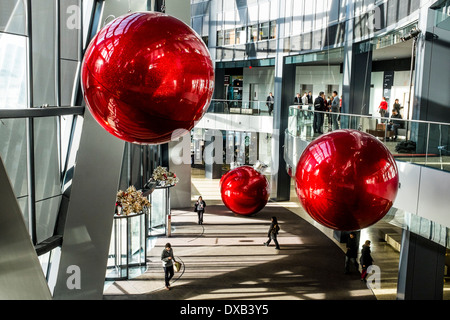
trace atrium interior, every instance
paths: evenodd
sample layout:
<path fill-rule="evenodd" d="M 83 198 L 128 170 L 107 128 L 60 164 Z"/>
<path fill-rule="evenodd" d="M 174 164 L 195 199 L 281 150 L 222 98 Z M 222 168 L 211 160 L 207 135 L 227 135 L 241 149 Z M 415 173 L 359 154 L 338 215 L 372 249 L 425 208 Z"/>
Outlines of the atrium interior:
<path fill-rule="evenodd" d="M 113 0 L 4 0 L 0 1 L 0 253 L 0 300 L 450 300 L 450 59 L 450 0 Z M 349 255 L 349 243 L 356 243 L 356 255 Z M 176 262 L 163 257 L 171 251 Z"/>

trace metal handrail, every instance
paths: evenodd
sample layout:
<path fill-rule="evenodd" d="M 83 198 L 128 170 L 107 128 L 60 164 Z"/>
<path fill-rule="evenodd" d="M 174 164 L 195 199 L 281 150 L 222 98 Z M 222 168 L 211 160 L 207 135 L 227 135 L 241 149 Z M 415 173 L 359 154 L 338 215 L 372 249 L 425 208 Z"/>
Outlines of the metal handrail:
<path fill-rule="evenodd" d="M 367 115 L 350 114 L 344 113 L 338 113 L 325 111 L 321 111 L 302 109 L 297 108 L 302 105 L 292 105 L 289 107 L 296 110 L 305 111 L 306 111 L 314 113 L 332 114 L 357 118 L 376 119 L 384 119 L 388 120 L 394 118 L 388 117 L 383 117 L 372 115 L 373 116 Z M 426 124 L 437 125 L 443 125 L 450 126 L 450 123 L 439 122 L 429 121 L 419 120 L 415 120 L 399 119 L 395 118 L 395 121 L 410 122 Z"/>

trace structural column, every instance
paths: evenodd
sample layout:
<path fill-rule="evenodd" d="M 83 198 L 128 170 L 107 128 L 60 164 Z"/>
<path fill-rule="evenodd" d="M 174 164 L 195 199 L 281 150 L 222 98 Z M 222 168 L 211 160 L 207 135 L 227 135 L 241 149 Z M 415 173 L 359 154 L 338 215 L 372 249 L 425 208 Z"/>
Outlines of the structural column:
<path fill-rule="evenodd" d="M 397 297 L 398 300 L 443 300 L 443 295 L 445 257 L 445 247 L 433 242 L 407 230 L 403 230 L 399 267 Z"/>
<path fill-rule="evenodd" d="M 441 72 L 450 68 L 450 61 L 448 57 L 450 53 L 450 32 L 447 26 L 450 20 L 449 16 L 443 21 L 437 23 L 436 11 L 441 9 L 431 9 L 427 6 L 423 6 L 420 10 L 420 15 L 418 27 L 421 32 L 417 37 L 417 43 L 415 65 L 415 74 L 421 76 L 415 76 L 413 81 L 414 87 L 414 96 L 410 103 L 413 109 L 413 113 L 412 117 L 414 120 L 431 121 L 447 123 L 450 121 L 448 100 L 450 99 L 450 92 L 448 88 L 449 79 L 448 72 Z M 428 126 L 421 124 L 411 123 L 411 140 L 417 143 L 416 153 L 424 153 L 442 155 L 448 154 L 448 148 L 446 147 L 450 141 L 450 133 L 446 126 L 432 125 Z"/>
<path fill-rule="evenodd" d="M 208 129 L 205 133 L 205 147 L 204 151 L 205 173 L 205 177 L 209 179 L 220 179 L 222 176 L 222 172 L 223 156 L 222 152 L 223 148 L 223 139 L 221 130 Z"/>
<path fill-rule="evenodd" d="M 64 235 L 58 274 L 54 292 L 54 299 L 101 299 L 103 295 L 103 290 L 116 199 L 122 163 L 124 146 L 125 142 L 114 137 L 100 127 L 87 109 L 84 118 L 83 126 L 70 195 L 70 199 L 67 205 L 67 215 L 63 229 Z"/>
<path fill-rule="evenodd" d="M 170 170 L 175 173 L 180 180 L 176 187 L 171 189 L 171 196 L 170 200 L 172 208 L 181 208 L 190 207 L 191 193 L 191 172 L 190 141 L 191 139 L 188 131 L 185 135 L 176 141 L 173 141 L 167 144 L 168 148 L 166 152 L 168 159 L 168 166 Z M 176 1 L 165 1 L 165 13 L 177 18 L 188 25 L 191 25 L 191 5 L 189 0 L 180 0 Z M 180 159 L 180 148 L 183 150 L 182 154 Z M 178 160 L 183 159 L 182 162 Z"/>
<path fill-rule="evenodd" d="M 353 31 L 353 19 L 354 5 L 352 0 L 347 5 L 347 17 L 344 50 L 343 77 L 343 92 L 338 94 L 342 97 L 342 113 L 369 115 L 369 107 L 372 66 L 372 44 L 368 41 L 354 44 Z M 344 121 L 349 119 L 343 118 Z"/>
<path fill-rule="evenodd" d="M 290 198 L 290 185 L 291 179 L 287 172 L 284 156 L 284 149 L 285 131 L 288 127 L 289 107 L 292 103 L 292 98 L 295 94 L 295 65 L 285 65 L 283 52 L 284 40 L 284 34 L 283 19 L 281 18 L 284 14 L 284 9 L 286 5 L 284 0 L 278 0 L 279 10 L 278 8 L 277 30 L 277 39 L 275 65 L 274 98 L 273 127 L 272 143 L 271 188 L 271 199 L 278 201 L 288 201 Z"/>
<path fill-rule="evenodd" d="M 32 242 L 14 192 L 7 174 L 3 161 L 0 156 L 0 201 L 2 205 L 2 209 L 0 212 L 0 264 L 1 268 L 0 277 L 0 299 L 19 300 L 51 300 L 51 294 L 42 270 L 36 251 Z"/>

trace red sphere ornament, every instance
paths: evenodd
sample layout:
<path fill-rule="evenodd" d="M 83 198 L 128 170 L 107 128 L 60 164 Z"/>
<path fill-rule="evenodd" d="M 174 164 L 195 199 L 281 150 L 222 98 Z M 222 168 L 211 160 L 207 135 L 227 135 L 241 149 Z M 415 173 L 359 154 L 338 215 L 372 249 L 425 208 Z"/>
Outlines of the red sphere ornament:
<path fill-rule="evenodd" d="M 250 166 L 241 166 L 226 173 L 222 178 L 220 182 L 221 194 L 222 201 L 228 209 L 237 214 L 244 215 L 251 215 L 256 213 L 263 209 L 269 200 L 270 192 L 269 182 L 264 175 Z"/>
<path fill-rule="evenodd" d="M 397 195 L 399 183 L 398 168 L 392 155 L 386 147 L 376 138 L 366 133 L 354 130 L 339 130 L 320 137 L 308 146 L 300 158 L 295 176 L 296 180 L 296 192 L 303 207 L 314 220 L 327 227 L 335 230 L 348 231 L 359 230 L 372 225 L 384 217 L 391 207 Z"/>
<path fill-rule="evenodd" d="M 193 128 L 195 122 L 200 120 L 209 106 L 214 88 L 214 68 L 208 50 L 202 40 L 188 25 L 173 17 L 158 12 L 135 12 L 116 18 L 100 30 L 90 43 L 83 60 L 81 77 L 84 96 L 88 108 L 98 123 L 111 134 L 125 141 L 140 144 L 157 144 L 164 143 L 181 136 Z"/>

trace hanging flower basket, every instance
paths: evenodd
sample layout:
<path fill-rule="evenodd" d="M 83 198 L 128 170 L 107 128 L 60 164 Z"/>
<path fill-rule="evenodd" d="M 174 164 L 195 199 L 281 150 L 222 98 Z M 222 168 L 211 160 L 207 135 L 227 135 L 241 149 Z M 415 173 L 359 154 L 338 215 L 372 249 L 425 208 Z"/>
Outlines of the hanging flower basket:
<path fill-rule="evenodd" d="M 145 209 L 150 206 L 148 199 L 144 197 L 141 191 L 137 191 L 134 186 L 130 186 L 126 191 L 119 190 L 116 196 L 116 211 L 117 215 L 123 214 L 127 216 L 132 214 L 141 212 Z"/>
<path fill-rule="evenodd" d="M 174 186 L 179 182 L 179 178 L 177 178 L 175 173 L 169 171 L 164 167 L 158 166 L 153 172 L 151 180 L 155 182 L 156 182 L 156 187 L 169 187 Z"/>

